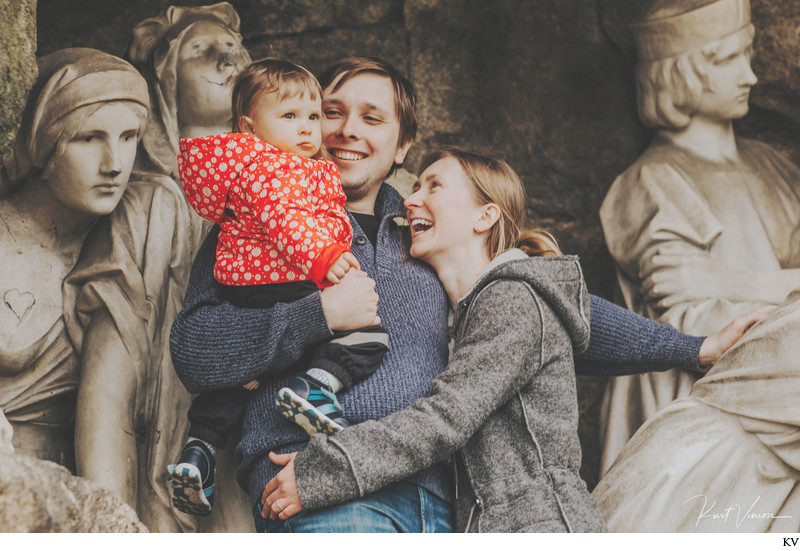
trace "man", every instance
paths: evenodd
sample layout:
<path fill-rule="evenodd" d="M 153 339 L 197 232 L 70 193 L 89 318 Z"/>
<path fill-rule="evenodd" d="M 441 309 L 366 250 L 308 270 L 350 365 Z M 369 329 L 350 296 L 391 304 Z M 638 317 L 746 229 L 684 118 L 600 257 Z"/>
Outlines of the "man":
<path fill-rule="evenodd" d="M 273 400 L 276 393 L 303 364 L 303 352 L 308 345 L 330 337 L 333 329 L 353 329 L 380 322 L 389 333 L 390 350 L 376 373 L 340 398 L 351 423 L 381 418 L 428 394 L 431 380 L 445 368 L 447 359 L 447 299 L 432 269 L 408 257 L 409 238 L 401 196 L 383 181 L 402 163 L 417 131 L 415 99 L 411 83 L 386 62 L 373 58 L 349 58 L 338 63 L 319 76 L 323 89 L 323 155 L 338 165 L 354 230 L 353 251 L 365 272 L 351 270 L 341 283 L 290 304 L 279 304 L 269 310 L 236 309 L 220 299 L 219 288 L 212 275 L 217 231 L 212 232 L 198 254 L 183 309 L 173 326 L 170 341 L 175 369 L 190 392 L 245 384 L 258 376 L 263 383 L 250 399 L 237 452 L 241 460 L 238 477 L 252 498 L 257 527 L 263 531 L 344 532 L 416 532 L 449 531 L 451 527 L 451 467 L 440 464 L 374 494 L 346 504 L 311 513 L 302 512 L 287 522 L 261 519 L 259 498 L 266 484 L 282 467 L 269 462 L 268 452 L 287 453 L 304 449 L 309 437 L 279 414 Z M 670 327 L 644 321 L 593 296 L 592 302 L 593 338 L 580 364 L 581 373 L 622 374 L 680 366 L 699 370 L 698 363 L 711 363 L 730 343 L 719 340 L 683 337 Z M 740 334 L 751 320 L 744 320 L 727 336 Z"/>

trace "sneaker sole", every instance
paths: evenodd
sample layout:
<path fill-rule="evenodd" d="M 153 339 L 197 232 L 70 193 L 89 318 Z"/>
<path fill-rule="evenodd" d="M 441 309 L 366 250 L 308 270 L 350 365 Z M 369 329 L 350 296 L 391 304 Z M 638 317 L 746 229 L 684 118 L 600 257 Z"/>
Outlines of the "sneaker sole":
<path fill-rule="evenodd" d="M 343 427 L 325 415 L 303 398 L 296 394 L 290 389 L 285 389 L 279 393 L 276 400 L 276 404 L 279 410 L 285 417 L 299 426 L 310 436 L 320 433 L 328 435 L 332 435 L 342 430 Z"/>
<path fill-rule="evenodd" d="M 212 511 L 212 507 L 205 495 L 202 486 L 202 480 L 199 470 L 195 465 L 184 463 L 176 466 L 171 474 L 170 483 L 172 490 L 172 503 L 179 510 L 188 514 L 200 516 L 206 516 L 210 515 Z"/>

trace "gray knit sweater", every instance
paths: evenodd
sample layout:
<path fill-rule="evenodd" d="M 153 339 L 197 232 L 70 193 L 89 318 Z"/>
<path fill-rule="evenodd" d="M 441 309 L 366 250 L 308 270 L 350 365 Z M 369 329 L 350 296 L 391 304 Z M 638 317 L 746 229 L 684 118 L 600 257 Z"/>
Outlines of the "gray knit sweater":
<path fill-rule="evenodd" d="M 520 250 L 505 252 L 457 304 L 452 331 L 453 340 L 449 365 L 433 382 L 429 397 L 379 421 L 369 421 L 328 438 L 316 435 L 294 463 L 303 509 L 313 509 L 365 495 L 455 453 L 462 477 L 457 487 L 456 524 L 460 531 L 605 531 L 605 525 L 579 475 L 581 460 L 573 354 L 584 350 L 589 342 L 589 299 L 576 257 L 527 258 Z"/>

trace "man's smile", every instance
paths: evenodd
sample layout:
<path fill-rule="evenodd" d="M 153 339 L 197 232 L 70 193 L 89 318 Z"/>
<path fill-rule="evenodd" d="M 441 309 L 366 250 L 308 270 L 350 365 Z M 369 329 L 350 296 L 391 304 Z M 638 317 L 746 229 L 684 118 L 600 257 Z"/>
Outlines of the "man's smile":
<path fill-rule="evenodd" d="M 328 148 L 328 152 L 331 156 L 341 160 L 350 161 L 357 161 L 366 158 L 368 155 L 364 153 L 357 152 L 344 150 L 340 149 L 335 149 Z"/>

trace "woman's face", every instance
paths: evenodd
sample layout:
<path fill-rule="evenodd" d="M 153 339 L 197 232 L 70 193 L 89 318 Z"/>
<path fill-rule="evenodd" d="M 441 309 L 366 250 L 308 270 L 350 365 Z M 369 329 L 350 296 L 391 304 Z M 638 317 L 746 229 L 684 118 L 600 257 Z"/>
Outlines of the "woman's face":
<path fill-rule="evenodd" d="M 181 125 L 198 126 L 216 126 L 229 125 L 231 114 L 231 95 L 234 77 L 247 61 L 240 39 L 221 25 L 208 21 L 199 21 L 187 29 L 178 52 L 177 85 L 177 101 L 178 117 Z"/>
<path fill-rule="evenodd" d="M 137 136 L 140 126 L 140 119 L 130 107 L 122 102 L 111 102 L 103 105 L 82 122 L 77 132 L 63 147 L 49 167 L 46 182 L 56 199 L 65 207 L 77 213 L 87 215 L 103 215 L 112 212 L 124 193 L 133 165 L 137 147 Z M 78 118 L 81 114 L 79 109 L 70 115 Z"/>
<path fill-rule="evenodd" d="M 411 227 L 412 241 L 410 252 L 411 256 L 434 264 L 437 257 L 467 250 L 476 240 L 483 241 L 484 237 L 475 232 L 475 225 L 481 217 L 483 210 L 476 199 L 473 186 L 458 161 L 452 157 L 445 157 L 432 164 L 422 173 L 412 189 L 412 193 L 406 200 L 404 204 L 407 210 L 407 218 Z"/>

